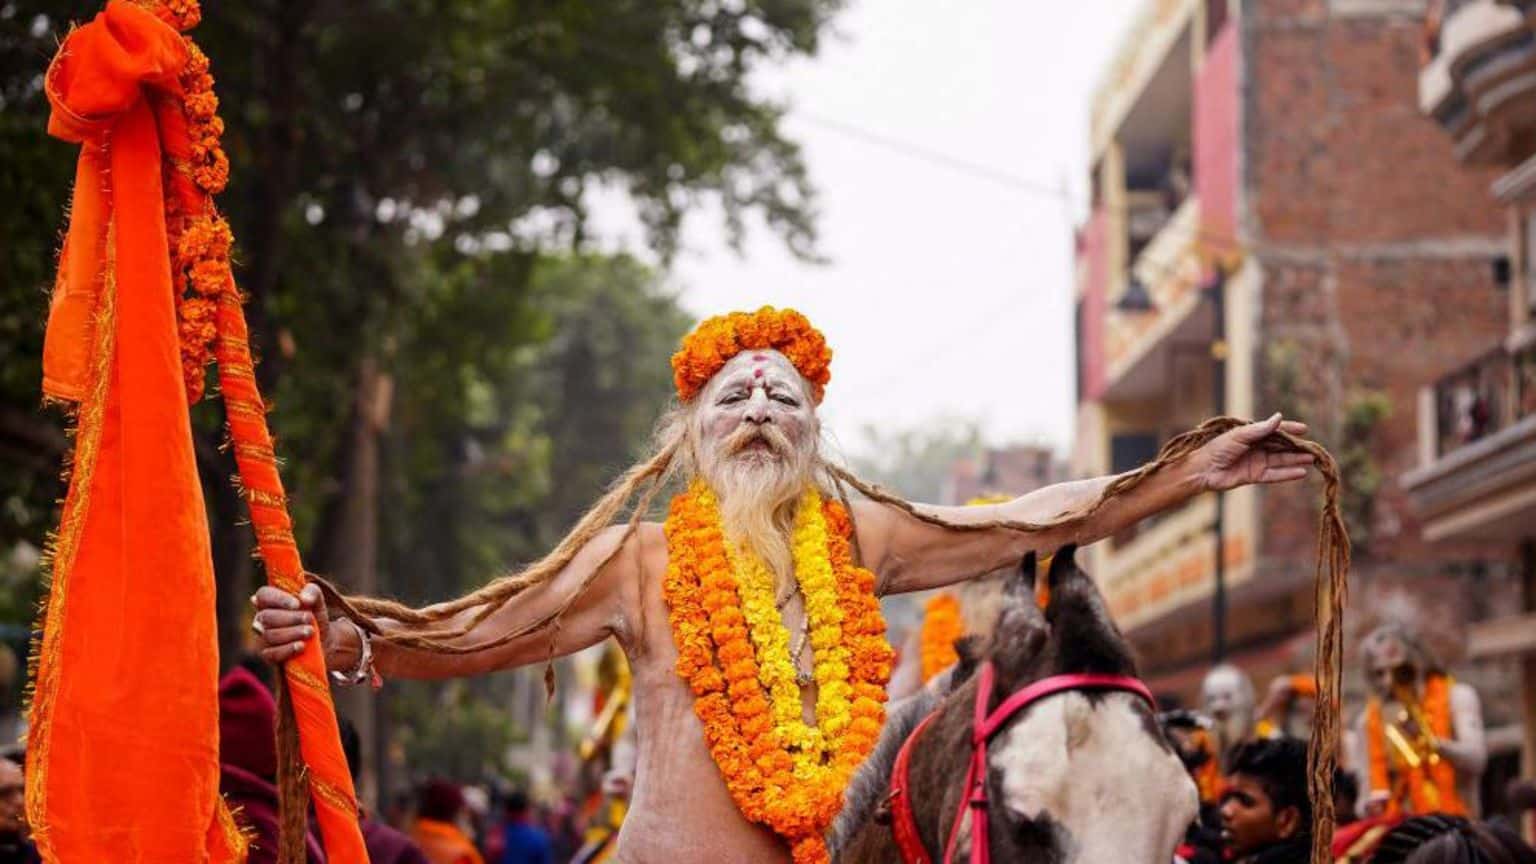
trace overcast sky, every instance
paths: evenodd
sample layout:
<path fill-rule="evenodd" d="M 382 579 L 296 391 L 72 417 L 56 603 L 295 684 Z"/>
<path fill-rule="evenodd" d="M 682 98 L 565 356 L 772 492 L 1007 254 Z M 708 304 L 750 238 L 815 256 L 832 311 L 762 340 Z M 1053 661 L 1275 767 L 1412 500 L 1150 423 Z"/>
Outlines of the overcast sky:
<path fill-rule="evenodd" d="M 864 424 L 907 428 L 942 416 L 979 419 L 990 441 L 1039 440 L 1065 451 L 1073 425 L 1071 229 L 1081 210 L 1086 168 L 1087 110 L 1090 93 L 1138 4 L 1132 0 L 1078 0 L 1070 5 L 1026 0 L 967 0 L 953 4 L 905 0 L 856 0 L 839 16 L 819 58 L 761 75 L 759 89 L 790 104 L 786 133 L 803 144 L 813 182 L 820 191 L 820 247 L 831 263 L 821 266 L 798 263 L 769 232 L 756 225 L 741 257 L 729 250 L 717 215 L 701 211 L 690 219 L 673 276 L 688 310 L 701 316 L 767 304 L 798 307 L 827 334 L 835 355 L 823 416 L 843 449 L 857 452 Z M 1069 183 L 1071 203 L 1054 192 Z M 986 171 L 946 165 L 946 158 Z"/>

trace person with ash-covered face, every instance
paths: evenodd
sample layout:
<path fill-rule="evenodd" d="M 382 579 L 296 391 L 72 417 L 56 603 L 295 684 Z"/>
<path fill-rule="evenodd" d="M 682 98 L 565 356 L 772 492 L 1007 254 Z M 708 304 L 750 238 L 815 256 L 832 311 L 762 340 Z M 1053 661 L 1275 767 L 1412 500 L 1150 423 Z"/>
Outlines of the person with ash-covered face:
<path fill-rule="evenodd" d="M 687 864 L 691 862 L 826 861 L 824 833 L 840 808 L 848 778 L 872 749 L 880 732 L 891 658 L 878 596 L 940 587 L 1020 562 L 1027 553 L 1098 540 L 1205 491 L 1301 479 L 1313 457 L 1259 445 L 1276 432 L 1303 435 L 1306 426 L 1276 416 L 1220 433 L 1093 507 L 1115 477 L 1062 483 L 995 506 L 947 508 L 912 505 L 860 481 L 822 454 L 817 409 L 830 378 L 831 352 L 821 334 L 796 312 L 769 308 L 704 321 L 672 360 L 681 405 L 661 424 L 656 451 L 620 479 L 546 559 L 461 599 L 419 610 L 371 598 L 340 598 L 308 585 L 298 598 L 271 587 L 257 592 L 255 624 L 274 663 L 293 658 L 308 638 L 321 638 L 329 667 L 348 681 L 368 680 L 374 667 L 385 676 L 443 679 L 538 663 L 615 637 L 633 665 L 638 757 L 631 806 L 619 839 L 619 860 Z M 682 481 L 664 525 L 640 521 L 656 494 L 675 476 Z M 868 499 L 845 504 L 842 487 L 851 485 Z M 629 524 L 612 525 L 635 497 Z"/>
<path fill-rule="evenodd" d="M 1438 813 L 1475 817 L 1480 811 L 1479 782 L 1488 758 L 1480 699 L 1473 688 L 1452 678 L 1405 627 L 1390 623 L 1370 632 L 1362 643 L 1361 656 L 1371 695 L 1357 723 L 1352 762 L 1360 776 L 1366 815 L 1394 818 L 1403 815 Z"/>
<path fill-rule="evenodd" d="M 1238 667 L 1226 662 L 1212 667 L 1203 678 L 1201 690 L 1202 711 L 1210 720 L 1219 767 L 1224 775 L 1229 769 L 1228 758 L 1236 745 L 1254 736 L 1255 724 L 1255 692 L 1249 676 Z"/>

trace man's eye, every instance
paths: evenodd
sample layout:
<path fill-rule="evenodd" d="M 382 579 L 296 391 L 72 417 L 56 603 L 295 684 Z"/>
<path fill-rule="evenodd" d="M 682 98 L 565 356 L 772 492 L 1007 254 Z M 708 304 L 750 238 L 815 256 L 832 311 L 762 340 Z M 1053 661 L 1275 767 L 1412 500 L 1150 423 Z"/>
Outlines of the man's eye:
<path fill-rule="evenodd" d="M 720 400 L 720 404 L 732 404 L 740 402 L 746 398 L 745 394 L 738 392 L 728 394 Z"/>
<path fill-rule="evenodd" d="M 791 397 L 779 394 L 772 397 L 772 398 L 780 403 L 790 407 L 797 407 L 799 403 Z"/>

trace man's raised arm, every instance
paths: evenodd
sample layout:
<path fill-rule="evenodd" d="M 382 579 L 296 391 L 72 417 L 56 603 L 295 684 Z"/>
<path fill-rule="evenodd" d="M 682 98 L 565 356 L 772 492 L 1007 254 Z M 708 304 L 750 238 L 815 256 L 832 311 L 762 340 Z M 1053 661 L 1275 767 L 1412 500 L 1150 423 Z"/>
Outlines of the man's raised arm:
<path fill-rule="evenodd" d="M 564 614 L 554 641 L 555 656 L 576 652 L 615 634 L 627 637 L 628 610 L 637 608 L 642 536 L 651 526 L 642 525 L 626 543 L 624 526 L 612 526 L 595 535 L 554 578 L 525 590 L 460 636 L 447 641 L 451 646 L 467 648 L 488 643 L 510 632 L 523 630 L 558 610 L 599 567 L 593 580 Z M 543 625 L 502 644 L 469 653 L 441 653 L 394 645 L 382 637 L 372 639 L 373 663 L 384 677 L 427 679 L 458 677 L 543 661 L 549 656 L 551 631 Z M 317 586 L 308 584 L 297 598 L 270 586 L 261 588 L 252 600 L 258 609 L 253 624 L 263 645 L 261 655 L 270 662 L 282 663 L 300 652 L 304 640 L 315 634 L 316 620 L 326 622 L 326 610 Z M 362 644 L 361 630 L 349 620 L 339 618 L 319 626 L 329 670 L 351 671 L 358 666 Z M 378 621 L 385 634 L 421 634 L 459 629 L 471 623 L 478 609 L 469 609 L 436 623 L 418 624 L 387 620 Z"/>
<path fill-rule="evenodd" d="M 1278 429 L 1295 436 L 1305 435 L 1306 424 L 1282 420 L 1279 415 L 1231 430 L 1110 501 L 1086 519 L 1061 527 L 1028 534 L 1005 528 L 967 531 L 935 524 L 887 505 L 868 501 L 855 503 L 855 520 L 866 565 L 876 570 L 879 593 L 890 594 L 941 587 L 1018 562 L 1027 551 L 1049 552 L 1069 542 L 1084 545 L 1112 535 L 1150 515 L 1176 506 L 1203 491 L 1220 491 L 1247 484 L 1283 482 L 1303 478 L 1314 459 L 1306 453 L 1270 452 L 1255 445 Z M 1111 476 L 1055 484 L 1002 504 L 968 507 L 914 506 L 921 512 L 953 525 L 978 524 L 997 521 L 1049 523 L 1066 514 L 1087 511 L 1115 478 Z"/>

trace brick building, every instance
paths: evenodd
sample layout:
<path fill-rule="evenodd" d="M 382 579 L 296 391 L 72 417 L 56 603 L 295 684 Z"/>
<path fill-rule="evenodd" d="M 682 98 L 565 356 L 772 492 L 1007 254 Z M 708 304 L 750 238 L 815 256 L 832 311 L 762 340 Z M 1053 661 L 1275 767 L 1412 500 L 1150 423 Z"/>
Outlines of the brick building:
<path fill-rule="evenodd" d="M 945 505 L 962 505 L 979 497 L 1000 494 L 1017 496 L 1068 478 L 1068 469 L 1051 448 L 1037 445 L 1012 445 L 1005 447 L 985 447 L 977 457 L 958 460 L 953 464 L 944 480 L 937 503 Z"/>
<path fill-rule="evenodd" d="M 1467 628 L 1521 607 L 1512 547 L 1470 538 L 1428 537 L 1401 477 L 1419 465 L 1419 388 L 1485 352 L 1507 334 L 1509 298 L 1500 278 L 1510 270 L 1504 215 L 1490 205 L 1488 188 L 1498 171 L 1459 164 L 1451 140 L 1418 110 L 1424 0 L 1148 0 L 1108 69 L 1091 109 L 1092 209 L 1078 236 L 1079 429 L 1072 467 L 1079 476 L 1123 470 L 1149 459 L 1169 436 L 1213 415 L 1262 416 L 1278 409 L 1307 420 L 1344 467 L 1345 507 L 1356 549 L 1347 644 L 1384 618 L 1410 619 L 1460 676 L 1481 687 L 1499 761 L 1487 780 L 1497 784 L 1516 760 L 1520 738 L 1513 663 L 1466 656 Z M 1310 669 L 1316 485 L 1210 494 L 1089 551 L 1088 561 L 1139 653 L 1153 690 L 1188 702 L 1216 654 L 1245 667 L 1261 689 L 1277 673 Z M 1350 696 L 1359 697 L 1354 651 L 1347 656 Z"/>
<path fill-rule="evenodd" d="M 1419 106 L 1447 135 L 1456 156 L 1473 176 L 1486 178 L 1490 166 L 1498 176 L 1485 190 L 1485 208 L 1504 215 L 1509 266 L 1500 273 L 1506 301 L 1506 328 L 1486 340 L 1472 361 L 1443 368 L 1422 388 L 1419 403 L 1419 466 L 1401 478 L 1420 516 L 1426 541 L 1447 544 L 1480 543 L 1507 550 L 1518 562 L 1519 604 L 1469 626 L 1467 656 L 1482 661 L 1516 665 L 1524 732 L 1524 776 L 1536 774 L 1536 534 L 1536 263 L 1536 53 L 1530 48 L 1536 33 L 1531 2 L 1461 2 L 1430 3 L 1425 19 L 1424 64 L 1419 81 Z"/>

